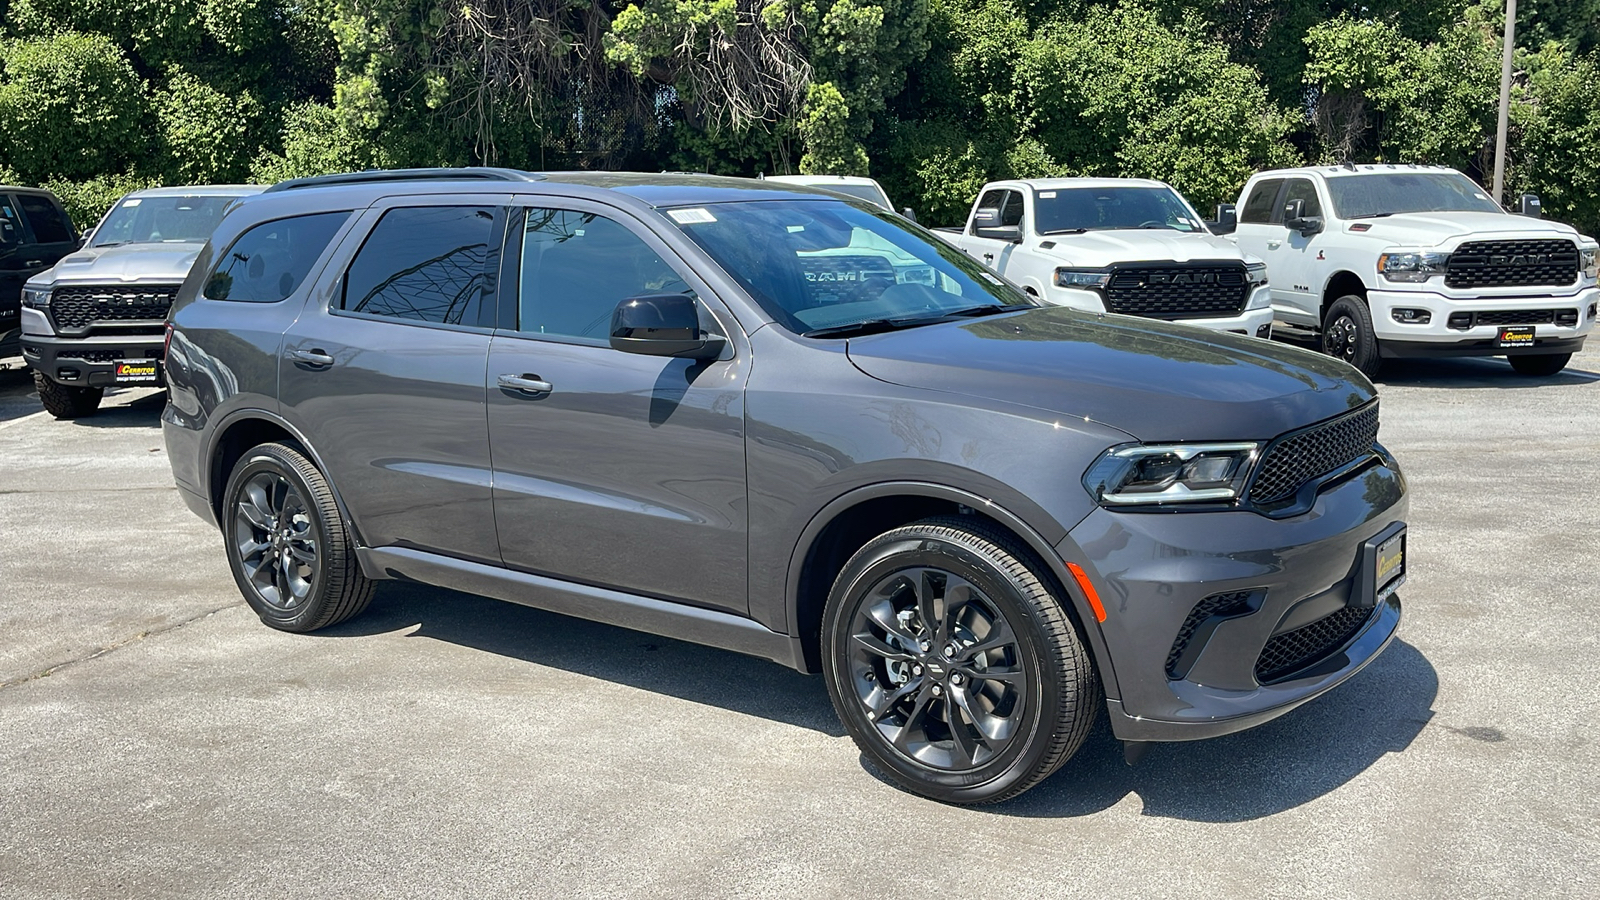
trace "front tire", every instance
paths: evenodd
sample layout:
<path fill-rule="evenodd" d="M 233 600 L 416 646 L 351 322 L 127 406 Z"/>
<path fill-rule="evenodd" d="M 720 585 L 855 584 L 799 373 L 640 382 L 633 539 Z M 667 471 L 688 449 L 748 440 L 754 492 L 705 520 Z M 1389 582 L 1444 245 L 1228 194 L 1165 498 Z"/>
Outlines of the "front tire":
<path fill-rule="evenodd" d="M 1555 375 L 1564 369 L 1570 360 L 1572 353 L 1517 355 L 1507 357 L 1512 367 L 1517 373 L 1525 376 L 1542 377 Z"/>
<path fill-rule="evenodd" d="M 1324 319 L 1322 334 L 1322 349 L 1325 354 L 1340 359 L 1356 368 L 1370 379 L 1376 378 L 1381 368 L 1382 362 L 1369 309 L 1364 299 L 1358 295 L 1347 295 L 1337 299 L 1330 306 Z"/>
<path fill-rule="evenodd" d="M 1092 662 L 1062 603 L 1032 555 L 1002 529 L 970 517 L 940 517 L 899 528 L 873 539 L 850 559 L 835 582 L 823 615 L 823 672 L 834 707 L 859 748 L 880 770 L 911 792 L 959 805 L 997 802 L 1019 795 L 1056 771 L 1083 743 L 1103 701 Z"/>
<path fill-rule="evenodd" d="M 242 595 L 265 624 L 278 630 L 305 633 L 343 622 L 365 610 L 375 586 L 360 570 L 352 542 L 325 477 L 297 448 L 281 443 L 266 443 L 247 451 L 234 467 L 225 490 L 222 520 L 228 562 Z"/>
<path fill-rule="evenodd" d="M 73 419 L 89 415 L 97 410 L 103 397 L 103 388 L 87 388 L 62 385 L 52 380 L 42 373 L 34 371 L 33 376 L 40 399 L 45 409 L 56 419 Z"/>

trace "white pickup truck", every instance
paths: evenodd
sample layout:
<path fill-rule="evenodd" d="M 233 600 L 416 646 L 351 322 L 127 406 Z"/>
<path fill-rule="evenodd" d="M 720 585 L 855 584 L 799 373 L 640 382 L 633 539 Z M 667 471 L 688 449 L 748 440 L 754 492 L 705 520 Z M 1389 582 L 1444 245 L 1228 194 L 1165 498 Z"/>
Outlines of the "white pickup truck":
<path fill-rule="evenodd" d="M 1264 338 L 1270 337 L 1272 318 L 1264 264 L 1226 239 L 1212 234 L 1185 199 L 1164 182 L 1136 179 L 1058 178 L 993 182 L 984 187 L 964 227 L 935 229 L 936 234 L 1048 303 L 1093 311 L 1155 318 Z"/>
<path fill-rule="evenodd" d="M 1234 237 L 1241 250 L 1267 260 L 1273 309 L 1279 322 L 1320 332 L 1323 350 L 1373 375 L 1386 357 L 1505 356 L 1517 372 L 1534 376 L 1559 373 L 1595 326 L 1597 300 L 1595 240 L 1563 224 L 1507 213 L 1462 173 L 1447 168 L 1398 165 L 1349 165 L 1267 171 L 1250 178 L 1240 196 Z"/>

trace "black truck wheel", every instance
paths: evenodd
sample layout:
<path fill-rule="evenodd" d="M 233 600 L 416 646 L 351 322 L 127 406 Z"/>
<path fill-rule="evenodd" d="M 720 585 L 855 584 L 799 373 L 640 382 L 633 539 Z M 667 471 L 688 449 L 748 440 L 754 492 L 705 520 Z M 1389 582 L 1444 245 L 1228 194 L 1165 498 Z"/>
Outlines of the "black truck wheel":
<path fill-rule="evenodd" d="M 33 377 L 44 408 L 57 419 L 73 419 L 88 415 L 96 411 L 103 397 L 103 388 L 86 388 L 61 385 L 39 372 L 34 372 Z"/>

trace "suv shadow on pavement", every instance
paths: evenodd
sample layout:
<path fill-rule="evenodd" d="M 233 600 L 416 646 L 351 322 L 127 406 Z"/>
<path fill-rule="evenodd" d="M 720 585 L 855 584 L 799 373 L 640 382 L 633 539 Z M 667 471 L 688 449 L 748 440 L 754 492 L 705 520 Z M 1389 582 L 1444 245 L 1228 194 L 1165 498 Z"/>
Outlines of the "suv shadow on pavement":
<path fill-rule="evenodd" d="M 1570 367 L 1552 376 L 1534 377 L 1518 374 L 1501 358 L 1462 358 L 1433 360 L 1387 360 L 1377 382 L 1381 386 L 1423 386 L 1437 388 L 1479 388 L 1522 389 L 1589 384 L 1600 381 L 1600 374 Z"/>
<path fill-rule="evenodd" d="M 1249 821 L 1293 809 L 1340 788 L 1388 755 L 1405 751 L 1431 720 L 1438 689 L 1437 672 L 1416 647 L 1397 639 L 1371 667 L 1339 689 L 1259 728 L 1209 740 L 1156 745 L 1133 767 L 1124 762 L 1122 748 L 1101 719 L 1072 766 L 1063 768 L 1026 795 L 989 808 L 996 813 L 1029 817 L 1074 817 L 1097 813 L 1122 801 L 1129 793 L 1139 796 L 1146 816 L 1215 823 Z M 1461 728 L 1457 732 L 1475 740 L 1498 740 L 1499 731 L 1492 728 Z"/>
<path fill-rule="evenodd" d="M 1339 788 L 1391 753 L 1404 752 L 1431 719 L 1439 682 L 1434 668 L 1416 647 L 1400 640 L 1350 684 L 1262 727 L 1210 740 L 1157 745 L 1133 767 L 1124 762 L 1121 747 L 1102 716 L 1077 759 L 1025 795 L 981 810 L 998 814 L 1031 817 L 1077 817 L 1101 812 L 1134 793 L 1142 799 L 1144 815 L 1202 822 L 1244 822 L 1293 809 Z M 417 625 L 411 636 L 429 638 L 841 737 L 846 734 L 829 702 L 822 681 L 751 657 L 419 584 L 385 582 L 366 616 L 314 633 L 318 637 L 348 637 L 381 634 Z M 1459 729 L 1467 738 L 1498 734 L 1494 729 Z M 893 786 L 862 757 L 863 769 Z M 1362 688 L 1367 681 L 1386 686 L 1382 691 Z"/>
<path fill-rule="evenodd" d="M 156 391 L 127 401 L 116 392 L 107 393 L 105 404 L 95 415 L 69 420 L 73 426 L 96 428 L 142 428 L 159 429 L 161 413 L 166 404 L 168 394 L 164 391 Z"/>
<path fill-rule="evenodd" d="M 381 582 L 372 606 L 363 617 L 313 633 L 318 637 L 347 637 L 381 634 L 416 625 L 412 637 L 428 638 L 766 719 L 839 737 L 847 735 L 832 707 L 821 680 L 757 658 L 417 583 Z"/>

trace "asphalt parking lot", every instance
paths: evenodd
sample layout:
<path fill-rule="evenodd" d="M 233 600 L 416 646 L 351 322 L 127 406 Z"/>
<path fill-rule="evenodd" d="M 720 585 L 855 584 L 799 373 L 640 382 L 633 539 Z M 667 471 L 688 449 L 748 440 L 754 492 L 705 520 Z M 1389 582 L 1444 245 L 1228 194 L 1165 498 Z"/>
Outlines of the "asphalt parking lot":
<path fill-rule="evenodd" d="M 245 607 L 224 565 L 219 536 L 180 505 L 157 428 L 163 393 L 122 391 L 95 418 L 60 423 L 43 414 L 17 359 L 0 384 L 0 897 L 227 896 L 984 897 L 1592 897 L 1600 895 L 1600 591 L 1595 574 L 1600 531 L 1600 344 L 1553 380 L 1525 380 L 1496 359 L 1399 365 L 1383 384 L 1383 441 L 1397 453 L 1412 483 L 1411 568 L 1400 639 L 1365 672 L 1323 699 L 1257 730 L 1212 741 L 1158 747 L 1132 768 L 1103 727 L 1064 770 L 1015 802 L 976 810 L 947 807 L 900 792 L 870 773 L 832 714 L 821 679 L 728 653 L 427 587 L 386 583 L 366 616 L 312 637 L 271 632 Z"/>

